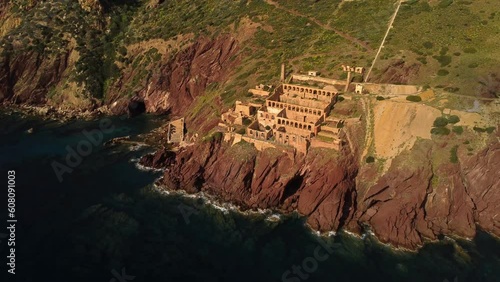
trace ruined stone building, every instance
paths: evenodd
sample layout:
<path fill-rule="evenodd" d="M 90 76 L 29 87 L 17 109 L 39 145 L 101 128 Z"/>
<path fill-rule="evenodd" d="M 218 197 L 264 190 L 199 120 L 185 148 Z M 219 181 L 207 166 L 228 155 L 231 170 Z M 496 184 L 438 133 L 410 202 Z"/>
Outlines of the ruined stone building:
<path fill-rule="evenodd" d="M 266 101 L 264 106 L 257 110 L 257 118 L 246 130 L 246 134 L 253 138 L 263 140 L 271 140 L 279 144 L 292 145 L 300 151 L 306 152 L 311 143 L 311 138 L 320 135 L 322 124 L 326 121 L 326 117 L 337 98 L 338 92 L 335 90 L 328 90 L 285 83 L 278 87 L 274 93 Z M 325 135 L 325 137 L 332 139 L 332 148 L 337 148 L 342 143 L 338 139 L 338 131 Z"/>

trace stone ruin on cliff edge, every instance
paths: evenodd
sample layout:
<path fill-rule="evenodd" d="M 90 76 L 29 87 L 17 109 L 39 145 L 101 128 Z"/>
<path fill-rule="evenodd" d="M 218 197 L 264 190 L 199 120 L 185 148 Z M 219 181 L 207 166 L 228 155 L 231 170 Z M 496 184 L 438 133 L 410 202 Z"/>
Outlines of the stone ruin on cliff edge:
<path fill-rule="evenodd" d="M 293 75 L 288 83 L 285 82 L 285 74 L 284 65 L 281 67 L 281 85 L 271 91 L 266 91 L 262 85 L 248 91 L 254 95 L 267 96 L 264 104 L 248 103 L 237 101 L 234 109 L 222 114 L 222 122 L 219 126 L 226 129 L 225 138 L 226 142 L 232 140 L 233 144 L 243 140 L 254 144 L 258 150 L 279 145 L 292 146 L 299 151 L 305 153 L 311 147 L 320 147 L 339 150 L 345 142 L 344 133 L 341 127 L 344 121 L 327 116 L 337 100 L 339 92 L 335 86 L 345 86 L 348 82 L 318 77 L 318 72 L 310 72 L 307 76 L 301 75 Z M 323 88 L 300 85 L 296 81 L 314 81 L 329 84 Z M 248 125 L 243 132 L 235 132 L 235 126 L 243 126 Z"/>

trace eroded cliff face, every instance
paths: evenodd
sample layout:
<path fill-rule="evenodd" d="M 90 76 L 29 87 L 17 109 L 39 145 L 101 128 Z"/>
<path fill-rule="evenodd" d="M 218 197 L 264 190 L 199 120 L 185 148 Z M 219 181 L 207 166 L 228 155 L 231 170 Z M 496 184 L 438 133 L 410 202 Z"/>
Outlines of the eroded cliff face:
<path fill-rule="evenodd" d="M 8 102 L 41 106 L 49 105 L 58 108 L 64 108 L 72 104 L 74 109 L 80 107 L 82 111 L 93 110 L 100 106 L 110 109 L 112 114 L 122 114 L 128 112 L 128 107 L 132 101 L 140 101 L 144 103 L 146 112 L 153 113 L 162 113 L 169 112 L 175 115 L 183 114 L 191 105 L 194 99 L 204 93 L 206 88 L 210 83 L 223 81 L 239 61 L 236 55 L 238 48 L 237 40 L 228 35 L 223 35 L 214 39 L 200 38 L 181 51 L 163 59 L 150 67 L 154 70 L 149 78 L 141 80 L 141 84 L 135 90 L 133 96 L 124 95 L 124 86 L 131 84 L 138 74 L 132 67 L 123 70 L 122 75 L 108 91 L 103 102 L 80 95 L 68 95 L 64 93 L 56 98 L 50 98 L 50 92 L 56 89 L 67 89 L 62 92 L 83 92 L 83 86 L 77 87 L 75 83 L 68 83 L 70 73 L 75 70 L 75 57 L 79 55 L 71 48 L 60 54 L 52 54 L 48 55 L 34 51 L 27 52 L 6 56 L 0 63 L 0 102 Z M 76 87 L 70 88 L 65 85 L 72 85 Z"/>
<path fill-rule="evenodd" d="M 236 41 L 231 35 L 223 35 L 214 39 L 200 38 L 192 44 L 178 53 L 170 59 L 163 56 L 160 62 L 152 67 L 151 76 L 147 77 L 134 91 L 138 97 L 144 101 L 147 112 L 153 113 L 170 112 L 175 115 L 183 114 L 196 97 L 202 95 L 210 83 L 223 81 L 238 62 L 236 55 L 239 46 Z M 111 110 L 120 113 L 128 102 L 128 98 L 123 96 L 124 89 L 140 74 L 131 68 L 126 70 L 110 91 L 106 104 L 114 105 Z"/>
<path fill-rule="evenodd" d="M 500 148 L 499 143 L 491 143 L 488 147 L 472 157 L 463 156 L 460 162 L 456 164 L 446 162 L 434 168 L 430 160 L 435 151 L 439 149 L 427 144 L 420 146 L 409 152 L 403 153 L 394 160 L 389 170 L 371 185 L 368 176 L 377 177 L 364 169 L 358 178 L 357 187 L 359 194 L 356 217 L 359 223 L 367 223 L 373 231 L 382 241 L 409 248 L 415 248 L 421 245 L 427 240 L 437 239 L 441 235 L 453 235 L 470 238 L 474 236 L 478 227 L 499 235 L 499 228 L 498 210 L 492 203 L 500 200 L 499 190 Z"/>
<path fill-rule="evenodd" d="M 88 111 L 118 114 L 127 113 L 130 100 L 144 102 L 146 111 L 152 113 L 170 112 L 175 115 L 183 114 L 197 96 L 202 95 L 210 83 L 225 81 L 238 63 L 238 41 L 227 33 L 217 33 L 211 36 L 178 35 L 166 40 L 154 39 L 160 46 L 144 41 L 124 40 L 124 32 L 136 14 L 138 7 L 125 5 L 118 1 L 81 0 L 73 2 L 44 1 L 23 5 L 0 5 L 0 103 L 9 103 L 52 107 L 57 110 L 69 109 L 82 112 Z M 151 1 L 151 5 L 158 5 L 163 1 Z"/>
<path fill-rule="evenodd" d="M 493 143 L 475 156 L 464 159 L 463 163 L 455 164 L 446 163 L 434 169 L 430 163 L 431 147 L 423 145 L 402 154 L 395 159 L 387 173 L 379 177 L 371 166 L 360 168 L 356 158 L 347 150 L 334 154 L 328 151 L 313 149 L 306 155 L 274 150 L 256 151 L 249 143 L 237 144 L 231 147 L 228 143 L 217 139 L 181 149 L 176 155 L 165 151 L 158 151 L 155 156 L 143 157 L 143 164 L 167 168 L 160 183 L 171 189 L 183 189 L 191 193 L 203 191 L 219 196 L 222 200 L 231 202 L 250 208 L 277 208 L 287 212 L 295 210 L 307 217 L 308 224 L 316 230 L 327 231 L 343 228 L 355 232 L 361 232 L 367 225 L 382 242 L 390 243 L 396 246 L 414 249 L 422 245 L 425 241 L 437 239 L 441 235 L 457 235 L 463 237 L 475 236 L 477 226 L 494 234 L 500 235 L 498 213 L 495 203 L 500 202 L 500 174 L 500 144 Z"/>
<path fill-rule="evenodd" d="M 58 55 L 46 56 L 35 51 L 31 51 L 14 56 L 7 56 L 2 63 L 0 69 L 0 101 L 11 101 L 17 104 L 32 104 L 39 105 L 47 103 L 47 94 L 50 88 L 55 87 L 61 80 L 65 71 L 68 66 L 68 59 L 69 53 Z"/>
<path fill-rule="evenodd" d="M 302 214 L 308 216 L 308 222 L 313 228 L 325 231 L 338 229 L 351 220 L 354 213 L 356 194 L 354 181 L 358 168 L 346 152 L 342 152 L 343 158 L 336 154 L 332 155 L 324 155 L 328 151 L 318 150 L 313 150 L 306 156 L 289 152 L 283 152 L 276 150 L 256 151 L 251 144 L 239 144 L 231 146 L 217 139 L 211 142 L 205 142 L 197 146 L 188 147 L 182 150 L 175 156 L 175 160 L 170 159 L 164 177 L 160 182 L 171 189 L 183 189 L 192 193 L 200 191 L 205 191 L 218 196 L 223 200 L 233 202 L 248 208 L 276 208 L 288 211 L 296 210 Z M 154 163 L 144 159 L 145 163 L 150 165 Z M 156 154 L 165 154 L 160 152 Z"/>

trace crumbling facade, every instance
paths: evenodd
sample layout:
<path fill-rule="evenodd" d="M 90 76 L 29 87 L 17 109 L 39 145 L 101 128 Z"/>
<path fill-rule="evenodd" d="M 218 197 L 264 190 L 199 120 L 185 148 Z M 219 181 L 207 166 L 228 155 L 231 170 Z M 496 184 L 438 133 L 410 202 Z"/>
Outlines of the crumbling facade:
<path fill-rule="evenodd" d="M 298 150 L 305 153 L 311 145 L 314 146 L 340 149 L 342 143 L 340 129 L 334 129 L 328 125 L 327 116 L 337 99 L 338 95 L 338 91 L 333 87 L 323 89 L 315 87 L 284 83 L 274 90 L 273 94 L 267 98 L 264 105 L 257 109 L 254 109 L 255 104 L 246 104 L 239 102 L 236 103 L 234 112 L 233 109 L 222 115 L 223 122 L 230 121 L 229 117 L 236 116 L 234 119 L 253 116 L 253 121 L 245 130 L 246 140 L 258 140 L 285 145 L 292 146 Z"/>

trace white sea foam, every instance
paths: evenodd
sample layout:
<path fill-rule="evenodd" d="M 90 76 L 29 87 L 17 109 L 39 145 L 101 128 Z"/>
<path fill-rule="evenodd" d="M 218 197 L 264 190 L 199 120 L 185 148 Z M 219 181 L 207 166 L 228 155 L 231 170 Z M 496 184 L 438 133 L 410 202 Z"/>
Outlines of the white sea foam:
<path fill-rule="evenodd" d="M 136 168 L 142 171 L 162 172 L 164 172 L 164 169 L 159 169 L 146 166 L 143 165 L 139 163 L 140 159 L 141 158 L 133 158 L 128 161 L 134 163 Z"/>
<path fill-rule="evenodd" d="M 143 144 L 134 144 L 136 145 L 132 145 L 128 147 L 129 151 L 137 151 L 147 146 Z"/>
<path fill-rule="evenodd" d="M 280 213 L 274 211 L 270 209 L 265 209 L 259 208 L 255 210 L 246 210 L 237 205 L 230 203 L 223 202 L 213 196 L 205 194 L 204 192 L 199 192 L 194 194 L 190 194 L 182 190 L 174 190 L 176 191 L 169 190 L 165 187 L 154 184 L 153 187 L 154 189 L 164 195 L 176 195 L 181 196 L 185 198 L 198 199 L 203 199 L 205 204 L 210 206 L 220 211 L 227 215 L 230 211 L 235 212 L 246 215 L 253 215 L 257 214 L 268 215 L 264 220 L 271 222 L 278 222 L 282 220 L 284 215 Z M 169 191 L 166 194 L 165 191 Z"/>

